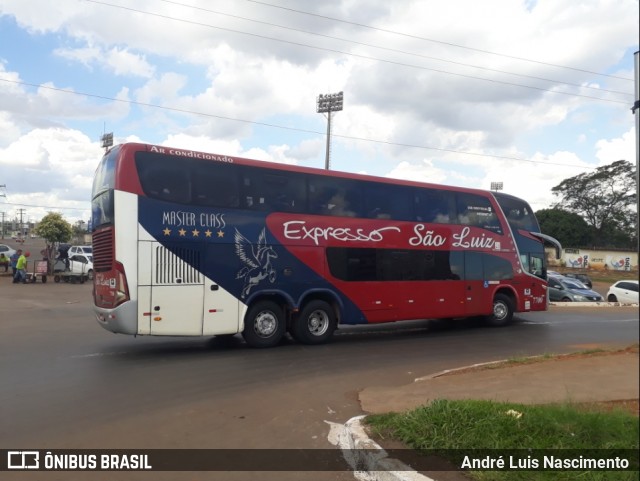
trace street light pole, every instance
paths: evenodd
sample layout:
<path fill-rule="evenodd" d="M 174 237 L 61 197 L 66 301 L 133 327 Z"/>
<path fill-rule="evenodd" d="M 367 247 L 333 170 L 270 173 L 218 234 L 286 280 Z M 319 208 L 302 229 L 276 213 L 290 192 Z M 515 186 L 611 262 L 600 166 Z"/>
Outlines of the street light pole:
<path fill-rule="evenodd" d="M 327 113 L 327 117 L 328 121 L 327 126 L 326 152 L 325 163 L 325 169 L 328 170 L 330 163 L 330 145 L 332 112 L 335 112 L 343 110 L 343 92 L 341 91 L 337 93 L 327 94 L 320 94 L 317 99 L 317 113 Z"/>

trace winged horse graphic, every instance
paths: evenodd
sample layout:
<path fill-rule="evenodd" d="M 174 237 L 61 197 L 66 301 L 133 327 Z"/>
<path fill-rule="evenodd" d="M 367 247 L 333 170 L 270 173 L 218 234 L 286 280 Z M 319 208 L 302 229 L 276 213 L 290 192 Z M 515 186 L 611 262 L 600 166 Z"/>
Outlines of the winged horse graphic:
<path fill-rule="evenodd" d="M 272 247 L 267 246 L 265 229 L 263 229 L 259 236 L 257 244 L 253 244 L 236 229 L 234 237 L 236 254 L 245 265 L 236 273 L 236 279 L 244 279 L 244 284 L 241 296 L 243 299 L 249 294 L 251 289 L 267 278 L 272 284 L 276 278 L 276 271 L 271 264 L 271 260 L 278 257 L 276 253 Z"/>

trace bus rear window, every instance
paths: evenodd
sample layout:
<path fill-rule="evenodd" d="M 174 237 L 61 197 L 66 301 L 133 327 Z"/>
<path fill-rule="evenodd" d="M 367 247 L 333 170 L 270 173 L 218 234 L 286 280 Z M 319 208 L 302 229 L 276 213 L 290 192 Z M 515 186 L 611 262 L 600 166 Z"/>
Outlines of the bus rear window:
<path fill-rule="evenodd" d="M 114 148 L 108 155 L 104 156 L 97 168 L 95 174 L 92 189 L 92 198 L 107 190 L 114 188 L 115 178 L 115 166 L 118 148 Z"/>

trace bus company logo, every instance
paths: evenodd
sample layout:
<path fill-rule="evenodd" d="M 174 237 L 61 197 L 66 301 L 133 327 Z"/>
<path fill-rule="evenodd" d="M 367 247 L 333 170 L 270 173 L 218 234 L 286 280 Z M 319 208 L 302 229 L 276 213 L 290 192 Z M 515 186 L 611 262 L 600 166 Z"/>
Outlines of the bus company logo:
<path fill-rule="evenodd" d="M 283 225 L 283 233 L 286 238 L 292 240 L 299 240 L 310 239 L 315 245 L 319 245 L 321 241 L 327 241 L 331 239 L 336 241 L 347 242 L 380 242 L 384 240 L 383 232 L 388 231 L 401 232 L 400 228 L 396 226 L 391 226 L 368 230 L 363 228 L 337 227 L 330 227 L 309 226 L 305 221 L 297 220 L 285 222 Z"/>
<path fill-rule="evenodd" d="M 237 255 L 244 265 L 236 274 L 236 279 L 242 279 L 244 283 L 242 291 L 241 298 L 246 298 L 254 287 L 261 283 L 264 279 L 268 279 L 272 284 L 276 281 L 277 274 L 271 263 L 271 259 L 275 259 L 279 257 L 272 247 L 267 245 L 265 228 L 264 227 L 259 236 L 256 244 L 252 243 L 236 229 L 234 238 L 235 240 L 235 250 Z"/>
<path fill-rule="evenodd" d="M 39 458 L 41 454 L 37 451 L 7 451 L 7 468 L 10 470 L 20 470 L 39 469 L 40 465 Z"/>

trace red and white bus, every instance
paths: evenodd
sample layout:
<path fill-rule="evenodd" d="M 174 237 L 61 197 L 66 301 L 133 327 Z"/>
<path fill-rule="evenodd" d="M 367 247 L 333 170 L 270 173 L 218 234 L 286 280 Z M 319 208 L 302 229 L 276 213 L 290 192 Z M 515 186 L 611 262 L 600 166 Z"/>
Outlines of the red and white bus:
<path fill-rule="evenodd" d="M 315 344 L 327 341 L 338 326 L 407 320 L 483 316 L 490 325 L 508 325 L 514 313 L 547 309 L 547 292 L 544 241 L 556 241 L 543 235 L 528 203 L 515 197 L 491 192 L 298 167 L 160 146 L 130 143 L 114 147 L 103 158 L 95 174 L 92 196 L 92 222 L 94 261 L 94 305 L 99 324 L 112 332 L 134 335 L 219 336 L 241 333 L 251 347 L 275 346 L 287 331 L 300 343 Z"/>

